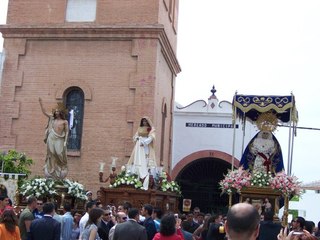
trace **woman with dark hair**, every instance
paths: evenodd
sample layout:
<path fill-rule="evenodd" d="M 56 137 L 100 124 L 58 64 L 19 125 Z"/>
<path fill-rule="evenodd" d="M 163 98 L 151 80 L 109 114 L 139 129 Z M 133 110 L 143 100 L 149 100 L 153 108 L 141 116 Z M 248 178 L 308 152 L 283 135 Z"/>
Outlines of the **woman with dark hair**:
<path fill-rule="evenodd" d="M 98 233 L 98 226 L 102 218 L 102 216 L 104 212 L 102 209 L 98 208 L 94 208 L 90 210 L 89 214 L 89 218 L 85 226 L 84 230 L 82 234 L 82 240 L 101 240 L 101 239 Z"/>
<path fill-rule="evenodd" d="M 3 212 L 0 223 L 0 239 L 3 240 L 11 240 L 13 239 L 18 240 L 22 239 L 20 237 L 20 231 L 18 225 L 18 221 L 17 217 L 15 213 L 12 209 L 8 209 Z"/>
<path fill-rule="evenodd" d="M 80 235 L 80 230 L 79 223 L 82 216 L 80 213 L 76 212 L 75 213 L 73 217 L 73 222 L 72 235 L 71 239 L 74 240 L 78 240 Z"/>
<path fill-rule="evenodd" d="M 176 221 L 176 219 L 174 215 L 172 214 L 167 214 L 162 217 L 160 225 L 160 232 L 155 235 L 153 239 L 154 240 L 183 240 L 184 238 L 182 233 L 180 229 L 180 221 Z"/>

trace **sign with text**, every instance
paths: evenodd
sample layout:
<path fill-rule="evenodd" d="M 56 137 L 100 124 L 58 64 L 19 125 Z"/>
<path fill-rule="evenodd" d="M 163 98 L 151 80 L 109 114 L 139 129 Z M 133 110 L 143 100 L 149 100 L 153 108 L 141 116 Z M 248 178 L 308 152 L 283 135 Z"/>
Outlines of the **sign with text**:
<path fill-rule="evenodd" d="M 233 124 L 216 123 L 203 123 L 191 122 L 187 122 L 186 125 L 186 127 L 190 127 L 203 128 L 233 128 Z M 235 128 L 239 128 L 239 126 L 240 125 L 236 124 Z"/>

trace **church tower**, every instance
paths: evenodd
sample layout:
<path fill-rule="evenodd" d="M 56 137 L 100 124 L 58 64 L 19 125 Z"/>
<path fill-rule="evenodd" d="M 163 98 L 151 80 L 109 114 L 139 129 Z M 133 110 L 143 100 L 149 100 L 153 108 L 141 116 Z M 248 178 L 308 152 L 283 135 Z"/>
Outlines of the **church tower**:
<path fill-rule="evenodd" d="M 31 174 L 43 176 L 43 167 L 46 154 L 46 146 L 43 141 L 47 118 L 41 112 L 39 101 L 41 97 L 45 109 L 50 112 L 57 102 L 63 102 L 73 114 L 72 122 L 69 122 L 68 163 L 69 172 L 67 177 L 84 183 L 87 189 L 98 190 L 99 162 L 106 162 L 104 173 L 108 176 L 112 157 L 117 157 L 116 167 L 118 171 L 122 165 L 127 163 L 133 147 L 132 138 L 143 116 L 147 116 L 153 121 L 157 136 L 155 144 L 157 165 L 163 164 L 166 171 L 170 171 L 172 123 L 172 113 L 174 98 L 175 77 L 181 71 L 176 56 L 178 7 L 179 0 L 116 0 L 9 0 L 7 19 L 7 25 L 0 25 L 0 30 L 4 37 L 3 70 L 1 78 L 0 111 L 0 151 L 12 149 L 24 152 L 35 161 Z"/>

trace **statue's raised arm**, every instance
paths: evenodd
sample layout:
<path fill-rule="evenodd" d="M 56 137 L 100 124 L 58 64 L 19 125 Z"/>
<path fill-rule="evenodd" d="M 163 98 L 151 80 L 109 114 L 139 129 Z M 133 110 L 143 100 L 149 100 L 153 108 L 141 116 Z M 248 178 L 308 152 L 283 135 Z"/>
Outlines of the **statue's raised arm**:
<path fill-rule="evenodd" d="M 52 116 L 46 112 L 43 106 L 42 100 L 39 96 L 39 101 L 42 113 L 49 118 L 50 117 Z"/>

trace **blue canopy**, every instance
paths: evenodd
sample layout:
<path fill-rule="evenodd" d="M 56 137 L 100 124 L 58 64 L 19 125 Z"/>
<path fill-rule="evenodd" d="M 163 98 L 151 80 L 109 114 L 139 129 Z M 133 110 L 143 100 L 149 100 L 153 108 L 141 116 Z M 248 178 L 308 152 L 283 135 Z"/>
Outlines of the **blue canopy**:
<path fill-rule="evenodd" d="M 269 96 L 247 95 L 238 95 L 236 94 L 233 100 L 234 112 L 236 116 L 242 119 L 248 118 L 253 122 L 255 122 L 261 113 L 270 112 L 274 113 L 280 121 L 284 122 L 288 122 L 292 121 L 297 122 L 298 120 L 298 113 L 295 106 L 295 99 L 293 95 L 287 96 Z"/>

